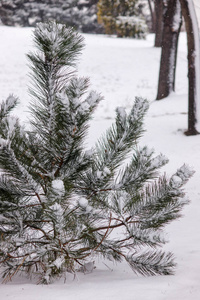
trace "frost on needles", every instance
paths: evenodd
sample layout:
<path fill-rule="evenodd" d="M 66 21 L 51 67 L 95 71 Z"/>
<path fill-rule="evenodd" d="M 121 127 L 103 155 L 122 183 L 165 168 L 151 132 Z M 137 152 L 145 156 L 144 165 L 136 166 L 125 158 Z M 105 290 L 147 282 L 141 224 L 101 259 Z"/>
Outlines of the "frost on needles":
<path fill-rule="evenodd" d="M 165 225 L 179 217 L 181 209 L 187 202 L 184 198 L 182 187 L 193 174 L 185 164 L 169 179 L 158 174 L 158 170 L 168 162 L 163 155 L 156 156 L 147 147 L 139 148 L 138 141 L 143 132 L 143 119 L 148 107 L 147 101 L 137 97 L 132 109 L 128 115 L 123 108 L 116 109 L 116 121 L 97 143 L 95 148 L 86 151 L 83 146 L 88 127 L 88 122 L 102 97 L 94 91 L 88 92 L 88 79 L 75 77 L 75 63 L 78 55 L 83 47 L 83 39 L 78 33 L 62 25 L 52 22 L 36 26 L 34 39 L 37 51 L 28 55 L 32 71 L 32 87 L 30 91 L 33 100 L 30 105 L 31 117 L 30 125 L 28 131 L 10 113 L 17 103 L 17 99 L 12 95 L 0 105 L 0 262 L 5 282 L 11 279 L 17 272 L 24 271 L 29 275 L 38 274 L 40 283 L 48 283 L 68 272 L 74 273 L 88 264 L 96 256 L 119 262 L 125 259 L 135 273 L 145 275 L 172 274 L 175 266 L 173 255 L 156 249 L 165 243 L 162 230 Z M 131 152 L 132 157 L 127 165 L 124 161 Z"/>

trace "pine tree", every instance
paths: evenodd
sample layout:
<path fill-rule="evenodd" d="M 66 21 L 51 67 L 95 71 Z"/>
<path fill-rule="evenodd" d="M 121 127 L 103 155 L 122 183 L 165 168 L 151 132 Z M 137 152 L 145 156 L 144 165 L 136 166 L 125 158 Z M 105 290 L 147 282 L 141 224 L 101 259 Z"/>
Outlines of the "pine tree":
<path fill-rule="evenodd" d="M 106 34 L 117 34 L 118 37 L 128 37 L 141 38 L 145 38 L 147 30 L 147 26 L 144 20 L 140 14 L 140 10 L 138 6 L 140 1 L 136 0 L 115 0 L 111 1 L 107 0 L 99 0 L 98 5 L 98 12 L 97 14 L 99 23 L 102 23 L 104 26 Z"/>
<path fill-rule="evenodd" d="M 95 255 L 114 261 L 126 260 L 135 273 L 144 275 L 171 274 L 175 265 L 172 253 L 165 253 L 156 248 L 166 242 L 161 233 L 164 226 L 180 216 L 180 211 L 186 202 L 182 187 L 193 173 L 184 165 L 170 179 L 158 175 L 158 171 L 168 160 L 162 155 L 156 156 L 147 147 L 139 148 L 138 141 L 143 132 L 143 118 L 148 108 L 147 101 L 137 97 L 132 109 L 128 115 L 123 108 L 116 109 L 116 121 L 91 150 L 85 150 L 84 141 L 88 128 L 88 123 L 94 110 L 102 97 L 94 91 L 87 92 L 89 82 L 87 78 L 78 78 L 75 74 L 75 63 L 78 55 L 83 47 L 83 40 L 81 36 L 65 26 L 53 22 L 37 25 L 34 34 L 34 39 L 37 51 L 28 55 L 32 70 L 32 85 L 31 89 L 32 101 L 30 105 L 31 119 L 28 130 L 10 113 L 19 101 L 13 96 L 9 96 L 7 100 L 2 102 L 0 109 L 0 264 L 3 268 L 5 281 L 10 280 L 19 270 L 31 275 L 40 273 L 40 282 L 47 284 L 67 271 L 75 273 L 78 268 L 86 268 L 91 256 Z M 125 160 L 129 154 L 133 155 L 127 165 Z"/>

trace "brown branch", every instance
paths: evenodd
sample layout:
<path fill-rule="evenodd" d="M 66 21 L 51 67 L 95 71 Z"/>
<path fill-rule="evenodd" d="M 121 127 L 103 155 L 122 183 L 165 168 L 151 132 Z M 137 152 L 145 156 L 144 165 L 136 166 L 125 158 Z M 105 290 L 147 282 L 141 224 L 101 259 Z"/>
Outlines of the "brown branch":
<path fill-rule="evenodd" d="M 29 227 L 35 230 L 37 230 L 41 231 L 48 240 L 52 240 L 51 239 L 43 229 L 33 226 L 29 225 Z"/>
<path fill-rule="evenodd" d="M 124 254 L 117 250 L 112 248 L 111 246 L 110 249 L 122 256 L 126 259 L 126 256 Z"/>
<path fill-rule="evenodd" d="M 130 247 L 132 247 L 136 244 L 132 243 L 129 243 L 131 244 L 122 245 L 121 248 L 126 248 L 126 249 Z"/>
<path fill-rule="evenodd" d="M 109 229 L 110 228 L 111 229 L 123 226 L 125 226 L 125 222 L 128 222 L 131 218 L 131 216 L 127 217 L 125 221 L 123 221 L 120 223 L 114 225 L 110 225 Z M 103 226 L 105 227 L 100 227 L 90 230 L 90 232 L 93 232 L 101 230 L 107 230 L 108 226 Z"/>
<path fill-rule="evenodd" d="M 110 226 L 112 218 L 112 213 L 110 213 L 110 218 L 109 223 L 107 227 L 107 229 L 104 235 L 103 236 L 103 237 L 99 244 L 93 249 L 92 248 L 92 252 L 96 251 L 100 246 L 103 242 L 106 237 L 107 234 L 110 228 Z M 90 253 L 84 256 L 80 258 L 83 259 L 90 255 L 92 253 Z"/>
<path fill-rule="evenodd" d="M 20 265 L 18 265 L 15 271 L 11 274 L 9 273 L 3 281 L 3 283 L 7 283 L 7 282 L 12 280 L 12 278 L 19 270 L 23 264 L 25 260 L 28 255 L 24 256 L 24 257 Z"/>
<path fill-rule="evenodd" d="M 28 205 L 20 206 L 20 208 L 27 208 L 36 206 L 40 206 L 42 204 L 40 203 L 36 204 L 32 204 Z"/>
<path fill-rule="evenodd" d="M 118 228 L 119 227 L 127 225 L 124 223 L 127 222 L 133 217 L 130 216 L 126 218 L 125 221 L 123 221 L 120 223 L 114 225 L 110 225 L 109 223 L 109 228 L 108 226 L 104 226 L 96 228 L 89 230 L 89 233 L 95 232 L 101 230 L 108 230 L 108 228 L 110 229 Z M 85 234 L 85 233 L 77 239 L 72 239 L 69 241 L 63 244 L 66 245 L 68 243 L 73 242 L 77 242 L 77 241 L 82 239 L 82 238 Z M 137 221 L 130 221 L 129 224 L 132 223 L 139 222 Z M 112 219 L 111 220 L 112 222 Z"/>
<path fill-rule="evenodd" d="M 29 224 L 29 222 L 36 223 L 34 222 L 39 223 L 48 223 L 53 221 L 51 220 L 28 220 L 24 221 L 25 224 Z"/>
<path fill-rule="evenodd" d="M 60 162 L 57 169 L 54 174 L 54 177 L 57 177 L 64 162 L 63 158 L 60 158 Z"/>
<path fill-rule="evenodd" d="M 121 243 L 129 240 L 134 237 L 132 236 L 128 236 L 130 237 L 117 241 L 117 243 Z"/>
<path fill-rule="evenodd" d="M 43 209 L 45 208 L 45 206 L 43 202 L 42 202 L 38 193 L 36 191 L 35 194 L 39 201 Z"/>
<path fill-rule="evenodd" d="M 85 188 L 87 187 L 83 188 L 85 187 L 79 187 L 79 189 L 83 190 L 87 190 L 92 192 L 94 194 L 98 194 L 96 193 L 101 192 L 112 191 L 112 189 L 111 188 L 107 189 L 105 189 L 95 190 L 91 188 Z"/>
<path fill-rule="evenodd" d="M 101 241 L 93 251 L 96 251 L 103 242 L 106 237 L 106 235 L 107 235 L 109 230 L 111 227 L 110 226 L 112 218 L 112 213 L 110 213 L 110 218 L 108 227 Z"/>

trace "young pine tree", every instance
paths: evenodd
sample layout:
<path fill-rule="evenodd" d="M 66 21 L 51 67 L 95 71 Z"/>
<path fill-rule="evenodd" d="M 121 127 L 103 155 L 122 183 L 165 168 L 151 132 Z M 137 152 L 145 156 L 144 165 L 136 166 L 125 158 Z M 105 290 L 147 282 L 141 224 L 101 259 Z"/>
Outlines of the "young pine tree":
<path fill-rule="evenodd" d="M 169 180 L 164 176 L 158 176 L 157 170 L 167 163 L 167 159 L 161 155 L 154 157 L 152 152 L 146 147 L 138 148 L 138 140 L 143 132 L 142 126 L 143 118 L 148 107 L 147 101 L 137 97 L 130 113 L 126 114 L 125 109 L 117 108 L 115 123 L 90 151 L 85 151 L 83 146 L 88 127 L 88 122 L 94 110 L 101 99 L 100 95 L 93 91 L 88 93 L 88 78 L 76 78 L 74 71 L 75 61 L 83 46 L 83 39 L 76 32 L 62 25 L 53 22 L 37 25 L 34 33 L 37 52 L 28 55 L 32 69 L 33 86 L 30 91 L 33 99 L 30 106 L 31 118 L 29 129 L 25 130 L 10 113 L 17 103 L 17 99 L 11 96 L 0 105 L 0 265 L 3 269 L 5 282 L 19 271 L 24 271 L 29 274 L 40 273 L 40 282 L 49 283 L 55 277 L 59 277 L 67 271 L 74 272 L 81 267 L 86 268 L 90 256 L 99 256 L 114 261 L 126 260 L 135 273 L 146 275 L 171 274 L 174 267 L 173 254 L 155 250 L 165 242 L 162 236 L 162 230 L 165 225 L 180 216 L 180 211 L 187 201 L 183 199 L 182 187 L 193 173 L 184 165 Z M 124 161 L 130 152 L 134 154 L 127 166 Z"/>

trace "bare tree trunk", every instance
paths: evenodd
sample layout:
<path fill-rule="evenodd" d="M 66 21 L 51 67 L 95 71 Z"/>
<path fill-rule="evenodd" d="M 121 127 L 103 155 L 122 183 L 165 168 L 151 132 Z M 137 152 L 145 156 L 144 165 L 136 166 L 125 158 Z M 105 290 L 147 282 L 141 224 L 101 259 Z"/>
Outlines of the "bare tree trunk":
<path fill-rule="evenodd" d="M 187 0 L 180 0 L 183 17 L 184 17 L 187 34 L 188 50 L 188 79 L 189 83 L 188 100 L 188 130 L 184 133 L 187 135 L 195 135 L 199 133 L 196 128 L 197 118 L 197 105 L 198 105 L 197 101 L 200 101 L 200 95 L 199 90 L 200 80 L 198 72 L 199 64 L 199 39 L 198 26 L 194 9 L 193 3 L 191 3 Z"/>
<path fill-rule="evenodd" d="M 175 88 L 175 82 L 176 62 L 177 56 L 178 40 L 182 22 L 181 9 L 179 0 L 169 0 L 168 3 L 167 9 L 164 16 L 164 23 L 163 36 L 162 47 L 160 67 L 158 87 L 157 98 L 155 99 L 159 100 L 164 98 L 168 96 Z"/>
<path fill-rule="evenodd" d="M 162 42 L 163 26 L 163 21 L 164 5 L 163 0 L 155 0 L 155 14 L 156 18 L 155 25 L 155 47 L 160 47 L 162 46 Z"/>
<path fill-rule="evenodd" d="M 155 12 L 152 6 L 152 0 L 148 0 L 148 3 L 151 16 L 151 30 L 154 34 L 155 33 L 156 27 L 156 19 Z"/>

